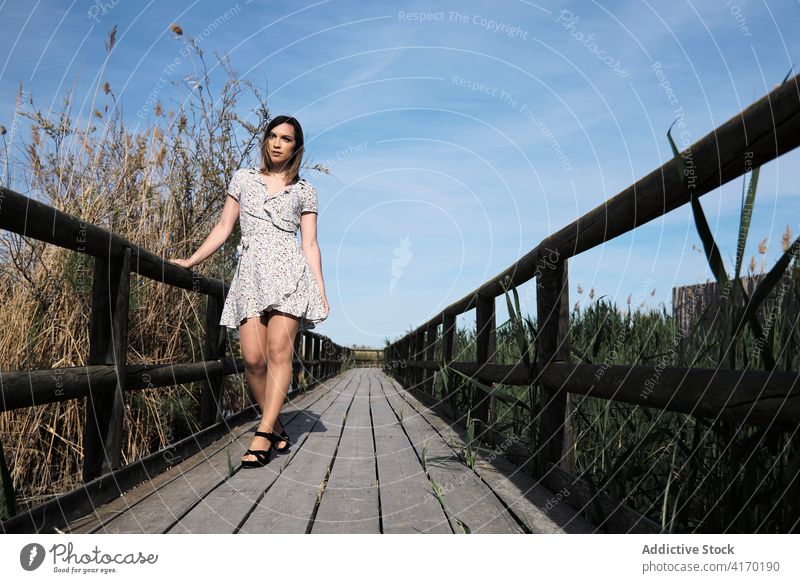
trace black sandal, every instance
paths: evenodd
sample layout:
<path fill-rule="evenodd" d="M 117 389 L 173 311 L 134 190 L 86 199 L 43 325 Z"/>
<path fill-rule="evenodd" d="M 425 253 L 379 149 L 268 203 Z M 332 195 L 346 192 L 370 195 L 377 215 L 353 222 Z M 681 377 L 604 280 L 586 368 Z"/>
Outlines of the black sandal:
<path fill-rule="evenodd" d="M 270 460 L 273 447 L 272 444 L 275 444 L 275 434 L 266 432 L 256 431 L 254 435 L 267 438 L 271 443 L 271 446 L 269 450 L 253 450 L 247 449 L 244 455 L 253 455 L 258 459 L 254 460 L 241 460 L 241 468 L 253 468 L 262 467 L 268 464 Z"/>
<path fill-rule="evenodd" d="M 274 440 L 272 449 L 278 454 L 283 454 L 289 451 L 291 443 L 289 436 L 285 433 L 285 428 L 282 428 L 281 434 L 273 434 L 280 438 L 277 442 L 284 441 L 287 443 L 284 447 L 280 448 L 274 447 L 278 444 Z"/>

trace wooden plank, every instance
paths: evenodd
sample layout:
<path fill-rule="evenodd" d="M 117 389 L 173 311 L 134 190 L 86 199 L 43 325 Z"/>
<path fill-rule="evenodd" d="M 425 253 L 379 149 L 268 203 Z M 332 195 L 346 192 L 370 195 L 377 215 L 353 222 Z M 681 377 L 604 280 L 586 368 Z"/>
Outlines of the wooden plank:
<path fill-rule="evenodd" d="M 103 475 L 68 492 L 51 498 L 39 505 L 17 514 L 0 524 L 0 531 L 7 533 L 51 533 L 62 532 L 69 523 L 92 513 L 98 508 L 173 466 L 194 455 L 209 444 L 230 433 L 230 427 L 240 425 L 251 418 L 253 411 L 245 410 L 230 416 L 226 421 L 192 434 L 146 456 L 138 459 L 111 473 Z"/>
<path fill-rule="evenodd" d="M 158 490 L 198 467 L 207 463 L 210 458 L 223 453 L 231 438 L 225 437 L 214 442 L 193 456 L 170 468 L 106 504 L 96 509 L 93 513 L 72 522 L 63 530 L 69 533 L 80 534 L 97 532 L 114 519 L 128 511 L 133 507 L 151 496 L 158 496 Z M 237 438 L 248 434 L 252 423 L 248 423 L 231 429 L 232 434 Z"/>
<path fill-rule="evenodd" d="M 664 368 L 653 365 L 619 365 L 554 362 L 541 370 L 536 378 L 549 385 L 561 387 L 567 392 L 640 405 L 662 410 L 685 413 L 699 417 L 722 418 L 737 423 L 745 422 L 756 425 L 773 425 L 790 430 L 796 428 L 800 412 L 800 372 L 738 370 L 673 367 Z M 485 378 L 511 385 L 526 386 L 528 372 L 522 363 L 504 365 L 496 364 L 484 365 L 480 373 Z M 478 363 L 453 362 L 450 367 L 469 376 L 478 374 Z M 434 371 L 439 365 L 431 360 L 420 363 L 408 363 L 412 367 L 418 365 Z"/>
<path fill-rule="evenodd" d="M 156 495 L 159 488 L 178 478 L 196 466 L 207 462 L 211 457 L 219 452 L 223 452 L 231 437 L 227 436 L 225 438 L 216 440 L 196 454 L 184 459 L 174 466 L 166 471 L 158 474 L 108 503 L 99 506 L 91 513 L 74 521 L 66 527 L 65 532 L 78 533 L 85 533 L 96 532 L 102 526 L 137 504 L 149 496 Z M 287 421 L 292 416 L 291 411 L 297 411 L 299 407 L 308 406 L 321 398 L 329 389 L 317 391 L 310 391 L 304 395 L 297 394 L 284 407 L 284 411 L 288 409 L 290 413 L 281 413 L 282 419 Z M 237 438 L 251 431 L 253 427 L 253 421 L 249 420 L 244 424 L 231 428 L 231 433 Z M 231 453 L 234 465 L 237 463 Z"/>
<path fill-rule="evenodd" d="M 373 369 L 368 373 L 366 381 L 359 384 L 353 403 L 348 413 L 341 441 L 311 529 L 311 534 L 349 533 L 380 534 L 379 492 L 377 481 L 377 470 L 370 412 L 370 393 L 375 391 Z"/>
<path fill-rule="evenodd" d="M 286 468 L 282 470 L 249 515 L 239 531 L 243 533 L 284 533 L 305 534 L 310 527 L 320 492 L 338 446 L 346 416 L 360 384 L 366 381 L 364 372 L 358 371 L 352 383 L 340 393 L 339 397 L 320 417 L 315 431 L 311 432 L 299 450 L 295 452 Z"/>
<path fill-rule="evenodd" d="M 489 455 L 477 451 L 475 472 L 493 491 L 526 527 L 527 531 L 533 533 L 592 533 L 596 529 L 578 514 L 576 510 L 569 505 L 569 493 L 562 492 L 560 497 L 503 457 L 507 444 L 500 442 Z M 449 443 L 466 440 L 466 430 L 460 426 L 452 425 L 433 412 L 392 379 L 388 379 L 400 397 Z"/>
<path fill-rule="evenodd" d="M 331 385 L 331 390 L 294 417 L 284 426 L 292 441 L 292 452 L 286 455 L 274 456 L 268 465 L 262 468 L 239 469 L 231 478 L 222 482 L 208 492 L 166 532 L 170 533 L 232 533 L 236 531 L 254 507 L 266 489 L 270 487 L 283 469 L 303 446 L 309 435 L 318 428 L 318 422 L 329 408 L 342 398 L 341 389 L 352 381 L 353 373 L 348 370 L 336 383 Z M 252 438 L 251 433 L 244 442 L 242 452 L 247 449 Z"/>
<path fill-rule="evenodd" d="M 57 368 L 32 371 L 4 373 L 0 411 L 6 411 L 68 400 L 88 396 L 91 389 L 94 393 L 103 395 L 113 393 L 118 382 L 118 374 L 114 365 L 95 364 L 87 366 Z M 149 388 L 171 387 L 179 384 L 205 380 L 214 375 L 242 374 L 243 370 L 243 359 L 236 357 L 195 362 L 184 364 L 147 364 L 127 365 L 124 374 L 126 391 Z M 54 391 L 53 386 L 63 385 Z"/>
<path fill-rule="evenodd" d="M 196 506 L 198 502 L 204 495 L 228 481 L 228 459 L 227 452 L 223 450 L 203 463 L 183 474 L 158 490 L 157 495 L 150 497 L 130 509 L 102 528 L 102 532 L 113 533 L 137 533 L 141 532 L 156 533 L 165 532 L 186 513 Z M 240 459 L 246 450 L 252 438 L 252 433 L 248 431 L 244 433 L 230 445 L 230 457 L 235 472 L 240 465 Z M 288 421 L 287 428 L 293 424 Z"/>
<path fill-rule="evenodd" d="M 167 531 L 175 522 L 192 509 L 203 496 L 228 479 L 228 456 L 224 447 L 218 453 L 184 473 L 175 474 L 177 478 L 162 486 L 154 495 L 144 499 L 109 521 L 101 527 L 100 532 L 119 533 L 130 533 L 149 532 L 158 533 Z M 243 433 L 229 445 L 231 461 L 235 472 L 240 466 L 240 459 L 252 439 L 252 433 Z M 293 419 L 285 425 L 290 435 L 295 424 Z"/>
<path fill-rule="evenodd" d="M 384 395 L 371 399 L 371 408 L 376 447 L 383 533 L 449 533 L 453 531 L 415 452 Z"/>
<path fill-rule="evenodd" d="M 408 404 L 388 378 L 376 379 L 382 383 L 383 393 L 398 419 L 402 418 L 402 426 L 408 436 L 417 455 L 422 458 L 423 447 L 425 451 L 426 468 L 429 478 L 440 486 L 447 516 L 455 533 L 465 532 L 461 525 L 466 525 L 468 532 L 477 533 L 522 533 L 523 531 L 490 489 L 479 479 L 477 475 L 458 458 L 454 449 L 447 445 L 438 433 Z"/>
<path fill-rule="evenodd" d="M 722 418 L 732 422 L 774 426 L 794 431 L 800 418 L 800 372 L 736 370 L 672 367 L 554 363 L 542 371 L 541 376 L 548 384 L 560 386 L 570 392 L 682 413 L 713 419 Z"/>

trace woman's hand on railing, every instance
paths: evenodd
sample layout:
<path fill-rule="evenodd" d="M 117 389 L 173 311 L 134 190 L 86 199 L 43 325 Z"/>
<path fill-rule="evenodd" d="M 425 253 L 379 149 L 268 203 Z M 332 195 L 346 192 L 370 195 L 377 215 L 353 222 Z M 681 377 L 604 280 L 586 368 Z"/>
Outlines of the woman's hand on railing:
<path fill-rule="evenodd" d="M 168 259 L 168 262 L 184 267 L 188 269 L 192 268 L 195 264 L 193 262 L 187 259 Z"/>

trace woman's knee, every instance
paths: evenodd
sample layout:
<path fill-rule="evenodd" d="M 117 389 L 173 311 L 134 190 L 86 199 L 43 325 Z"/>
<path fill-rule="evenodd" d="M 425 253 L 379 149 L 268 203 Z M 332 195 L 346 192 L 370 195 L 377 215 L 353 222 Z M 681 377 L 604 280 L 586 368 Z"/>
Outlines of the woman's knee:
<path fill-rule="evenodd" d="M 292 351 L 292 345 L 287 342 L 279 340 L 272 340 L 267 342 L 267 360 L 269 364 L 279 365 L 284 364 L 291 363 Z"/>
<path fill-rule="evenodd" d="M 260 373 L 267 371 L 267 361 L 263 354 L 249 353 L 245 352 L 242 356 L 246 368 L 249 372 Z"/>

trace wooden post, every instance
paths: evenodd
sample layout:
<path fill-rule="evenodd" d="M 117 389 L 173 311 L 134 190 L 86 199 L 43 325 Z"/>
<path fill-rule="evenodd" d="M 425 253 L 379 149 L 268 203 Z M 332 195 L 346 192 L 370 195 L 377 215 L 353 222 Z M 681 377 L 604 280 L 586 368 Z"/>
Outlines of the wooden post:
<path fill-rule="evenodd" d="M 329 339 L 325 338 L 322 342 L 322 357 L 325 361 L 323 364 L 323 378 L 326 378 L 330 375 L 331 365 L 329 361 L 331 352 L 331 343 Z"/>
<path fill-rule="evenodd" d="M 414 336 L 414 359 L 419 365 L 425 358 L 425 328 L 420 328 Z M 423 380 L 425 377 L 425 368 L 414 367 L 414 388 L 420 391 L 424 391 Z"/>
<path fill-rule="evenodd" d="M 495 360 L 496 346 L 495 298 L 485 298 L 478 295 L 476 302 L 476 329 L 477 333 L 476 346 L 477 364 L 481 366 Z M 490 422 L 489 413 L 494 397 L 487 395 L 479 389 L 474 388 L 476 397 L 471 405 L 473 417 L 482 420 L 488 428 Z M 476 378 L 483 384 L 493 387 L 493 382 L 484 380 L 480 372 Z M 484 436 L 488 439 L 489 433 L 484 431 Z"/>
<path fill-rule="evenodd" d="M 416 335 L 412 333 L 407 337 L 406 344 L 406 350 L 409 367 L 407 368 L 406 375 L 407 382 L 405 386 L 410 389 L 413 386 L 415 377 L 415 368 L 413 367 L 414 357 L 414 350 L 416 339 Z"/>
<path fill-rule="evenodd" d="M 412 369 L 411 364 L 411 360 L 412 348 L 411 344 L 412 336 L 406 336 L 402 341 L 402 349 L 403 359 L 406 365 L 402 375 L 403 382 L 402 383 L 404 387 L 409 388 L 411 384 L 411 373 Z"/>
<path fill-rule="evenodd" d="M 412 366 L 415 359 L 415 351 L 416 335 L 412 333 L 408 335 L 405 342 L 406 344 L 406 352 L 409 365 L 406 371 L 407 382 L 406 387 L 409 388 L 413 387 L 415 376 L 415 368 Z"/>
<path fill-rule="evenodd" d="M 328 376 L 328 363 L 323 361 L 327 360 L 328 350 L 328 344 L 327 339 L 320 338 L 320 350 L 319 357 L 321 361 L 320 370 L 320 378 L 324 378 Z"/>
<path fill-rule="evenodd" d="M 113 392 L 90 391 L 86 399 L 86 414 L 83 439 L 84 454 L 82 479 L 86 482 L 121 467 L 121 459 L 127 343 L 131 258 L 131 248 L 124 247 L 104 258 L 95 258 L 88 364 L 114 364 L 117 382 Z"/>
<path fill-rule="evenodd" d="M 437 324 L 433 324 L 428 327 L 426 335 L 426 347 L 425 360 L 430 361 L 434 361 L 435 351 L 435 346 L 437 338 L 438 326 Z M 425 384 L 424 389 L 428 394 L 433 395 L 434 393 L 434 371 L 425 369 Z"/>
<path fill-rule="evenodd" d="M 566 259 L 555 263 L 554 268 L 542 271 L 537 286 L 537 317 L 539 328 L 538 339 L 538 366 L 540 370 L 552 362 L 567 362 L 569 355 L 569 316 L 568 265 Z M 541 388 L 540 443 L 536 463 L 537 471 L 544 475 L 547 461 L 555 464 L 565 471 L 573 472 L 572 438 L 571 425 L 567 416 L 568 396 L 567 392 L 559 387 L 542 383 Z"/>
<path fill-rule="evenodd" d="M 304 331 L 303 365 L 306 388 L 310 387 L 312 374 L 310 364 L 310 362 L 313 356 L 313 337 L 308 333 Z"/>
<path fill-rule="evenodd" d="M 449 366 L 453 361 L 455 344 L 456 322 L 456 316 L 445 313 L 443 317 L 442 334 L 442 356 L 446 366 Z M 455 380 L 451 371 L 449 371 L 448 376 L 451 380 L 447 391 L 453 391 L 448 398 L 451 410 L 455 415 L 456 407 L 456 395 L 452 388 Z"/>
<path fill-rule="evenodd" d="M 225 337 L 220 331 L 220 322 L 223 304 L 217 296 L 208 295 L 207 300 L 205 322 L 205 337 L 204 360 L 217 360 L 223 357 Z M 200 405 L 200 417 L 201 427 L 206 428 L 223 419 L 220 400 L 224 380 L 224 376 L 221 371 L 208 378 L 203 384 Z"/>
<path fill-rule="evenodd" d="M 317 361 L 312 367 L 312 376 L 314 381 L 316 382 L 320 379 L 322 375 L 322 371 L 321 364 L 318 362 L 320 358 L 321 345 L 321 341 L 320 337 L 316 336 L 313 339 L 312 360 Z"/>

